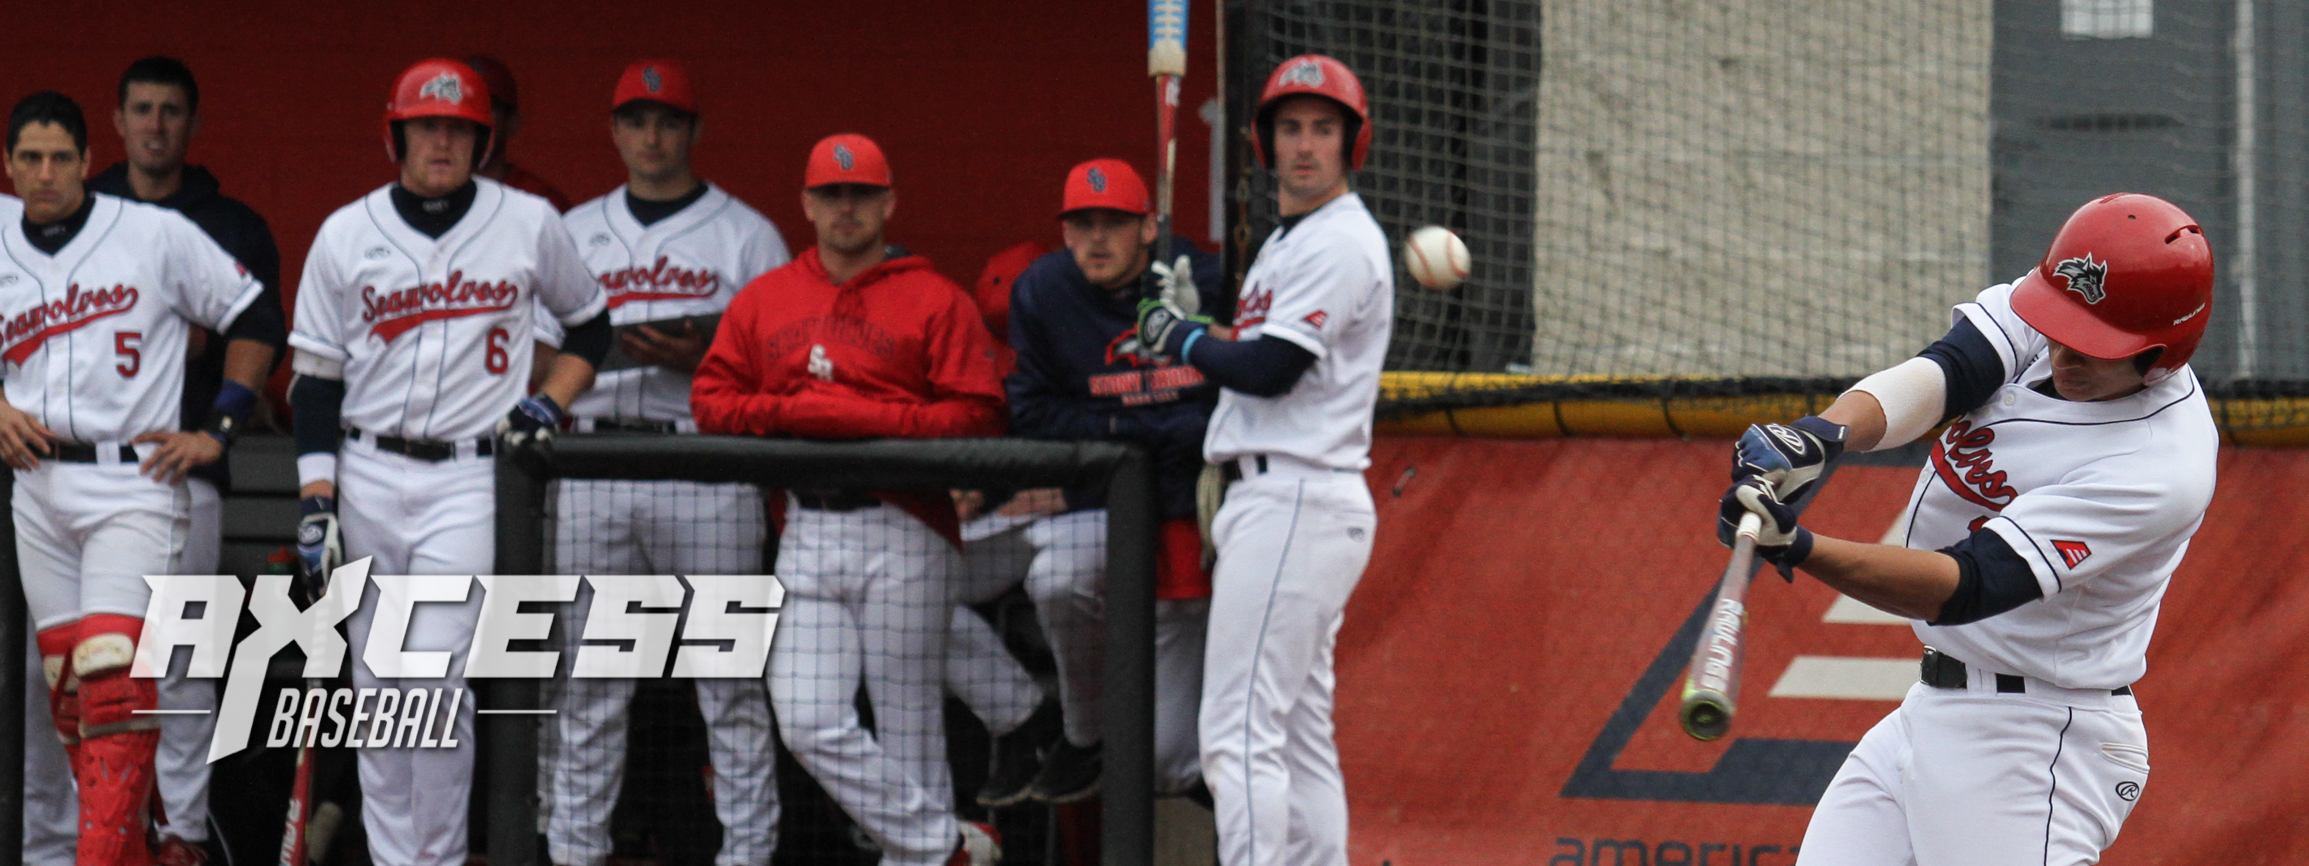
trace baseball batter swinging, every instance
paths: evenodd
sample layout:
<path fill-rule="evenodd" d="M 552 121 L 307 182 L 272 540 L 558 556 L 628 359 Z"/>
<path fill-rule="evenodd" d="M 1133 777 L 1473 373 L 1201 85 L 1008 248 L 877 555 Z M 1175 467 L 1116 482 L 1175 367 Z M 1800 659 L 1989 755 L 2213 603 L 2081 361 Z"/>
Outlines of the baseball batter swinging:
<path fill-rule="evenodd" d="M 403 72 L 393 89 L 383 128 L 388 155 L 400 165 L 399 179 L 342 208 L 324 221 L 305 265 L 290 338 L 297 375 L 291 390 L 303 511 L 298 542 L 308 575 L 326 575 L 344 554 L 375 557 L 372 575 L 476 575 L 493 570 L 494 456 L 500 440 L 551 434 L 566 407 L 589 386 L 611 336 L 603 295 L 553 208 L 545 200 L 472 175 L 490 137 L 488 93 L 474 70 L 454 60 L 428 59 Z M 454 748 L 369 748 L 357 754 L 370 856 L 381 864 L 463 864 L 466 853 L 474 704 L 457 707 Z M 459 689 L 481 594 L 416 605 L 408 621 L 405 650 L 446 653 L 446 675 L 402 671 L 397 654 L 366 651 L 382 594 L 408 591 L 376 580 L 349 621 L 355 687 Z M 538 394 L 523 398 L 531 363 L 535 305 L 545 306 L 569 332 Z"/>
<path fill-rule="evenodd" d="M 2148 743 L 2133 685 L 2140 678 L 2162 596 L 2213 496 L 2218 436 L 2200 383 L 2188 364 L 2211 314 L 2212 249 L 2195 221 L 2168 201 L 2120 193 L 2093 200 L 2070 217 L 2039 264 L 2016 282 L 1988 288 L 1956 309 L 1951 330 L 1918 357 L 1866 378 L 1818 416 L 1750 428 L 1736 447 L 1734 485 L 1721 501 L 1720 538 L 1747 512 L 1765 518 L 1757 552 L 1784 572 L 1800 569 L 1861 602 L 1910 618 L 1924 649 L 1922 676 L 1898 709 L 1868 732 L 1830 784 L 1812 818 L 1797 861 L 1805 866 L 2090 864 L 2113 842 L 2149 778 Z M 1788 503 L 1807 498 L 1842 452 L 1902 446 L 1943 423 L 1909 503 L 1910 524 L 1900 546 L 1858 543 L 1812 534 Z"/>
<path fill-rule="evenodd" d="M 1260 159 L 1276 173 L 1281 225 L 1270 235 L 1245 276 L 1231 332 L 1203 324 L 1176 303 L 1194 288 L 1173 270 L 1160 300 L 1142 301 L 1137 338 L 1147 350 L 1183 360 L 1223 387 L 1202 451 L 1230 480 L 1212 526 L 1216 548 L 1200 724 L 1203 775 L 1215 798 L 1221 860 L 1228 865 L 1346 863 L 1347 807 L 1332 725 L 1333 651 L 1344 608 L 1370 557 L 1376 512 L 1364 480 L 1380 374 L 1392 326 L 1393 271 L 1384 234 L 1346 180 L 1348 172 L 1362 166 L 1372 135 L 1366 94 L 1350 69 L 1333 58 L 1305 54 L 1282 62 L 1267 80 L 1254 120 Z"/>
<path fill-rule="evenodd" d="M 156 681 L 129 675 L 149 590 L 143 576 L 179 572 L 191 523 L 187 470 L 215 462 L 253 405 L 281 325 L 277 309 L 256 304 L 263 286 L 194 224 L 174 211 L 87 192 L 87 124 L 77 104 L 60 94 L 42 91 L 16 104 L 7 127 L 8 172 L 21 199 L 20 215 L 0 230 L 0 372 L 8 397 L 0 412 L 0 458 L 16 469 L 13 511 L 25 592 L 50 693 L 51 716 L 79 787 L 78 863 L 151 864 L 147 824 L 158 740 Z M 189 333 L 201 326 L 266 349 L 228 358 L 226 387 L 199 430 L 179 431 Z"/>

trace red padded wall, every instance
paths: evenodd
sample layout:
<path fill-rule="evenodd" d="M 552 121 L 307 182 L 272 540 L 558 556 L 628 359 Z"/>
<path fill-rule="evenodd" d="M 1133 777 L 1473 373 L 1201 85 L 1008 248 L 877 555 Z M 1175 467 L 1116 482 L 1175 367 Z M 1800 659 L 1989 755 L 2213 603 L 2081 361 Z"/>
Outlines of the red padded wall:
<path fill-rule="evenodd" d="M 495 54 L 518 75 L 526 127 L 512 145 L 511 158 L 581 200 L 609 191 L 624 175 L 607 136 L 607 101 L 616 76 L 633 59 L 668 55 L 690 63 L 702 90 L 707 131 L 696 156 L 701 173 L 770 215 L 797 251 L 812 244 L 797 201 L 808 146 L 823 135 L 850 130 L 878 138 L 892 158 L 900 200 L 890 238 L 930 257 L 942 272 L 968 285 L 989 255 L 1018 240 L 1056 241 L 1055 212 L 1064 170 L 1084 158 L 1120 155 L 1151 173 L 1154 148 L 1153 88 L 1144 71 L 1145 11 L 1140 3 L 1006 0 L 960 4 L 858 0 L 819 3 L 651 2 L 140 3 L 98 0 L 74 5 L 57 28 L 16 27 L 0 62 L 0 97 L 9 103 L 40 88 L 66 91 L 90 113 L 97 169 L 122 157 L 110 120 L 118 71 L 138 56 L 163 52 L 187 61 L 203 86 L 202 122 L 191 156 L 270 220 L 284 255 L 284 279 L 292 292 L 312 235 L 326 214 L 394 176 L 380 144 L 379 117 L 391 78 L 410 62 L 431 55 Z M 1194 238 L 1206 236 L 1207 130 L 1194 111 L 1212 92 L 1214 2 L 1195 2 L 1192 72 L 1181 110 L 1180 229 Z"/>

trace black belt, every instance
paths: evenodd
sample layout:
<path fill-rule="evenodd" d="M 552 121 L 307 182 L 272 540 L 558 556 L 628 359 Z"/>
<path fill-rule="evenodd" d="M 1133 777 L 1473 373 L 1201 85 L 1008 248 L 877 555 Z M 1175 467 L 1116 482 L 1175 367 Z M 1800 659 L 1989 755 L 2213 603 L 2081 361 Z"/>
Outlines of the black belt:
<path fill-rule="evenodd" d="M 623 419 L 603 418 L 592 421 L 592 432 L 604 434 L 669 434 L 679 432 L 675 422 L 632 419 Z"/>
<path fill-rule="evenodd" d="M 792 490 L 799 507 L 808 509 L 835 512 L 851 512 L 879 506 L 883 502 L 871 495 L 860 492 L 828 489 Z"/>
<path fill-rule="evenodd" d="M 1222 474 L 1225 480 L 1229 482 L 1240 481 L 1244 477 L 1241 467 L 1241 460 L 1248 459 L 1254 463 L 1256 474 L 1264 474 L 1269 471 L 1267 455 L 1260 454 L 1247 457 L 1228 460 L 1221 464 Z"/>
<path fill-rule="evenodd" d="M 346 437 L 359 442 L 366 436 L 378 450 L 402 455 L 413 459 L 431 462 L 440 462 L 452 459 L 457 456 L 457 441 L 410 439 L 396 436 L 365 433 L 357 428 L 347 429 Z M 495 441 L 493 437 L 480 437 L 475 440 L 476 457 L 489 457 L 495 453 Z"/>
<path fill-rule="evenodd" d="M 1924 684 L 1939 688 L 1962 689 L 1968 686 L 1968 672 L 1964 663 L 1931 647 L 1925 647 L 1921 661 L 1921 680 Z M 1996 692 L 2015 694 L 2026 693 L 2026 680 L 2023 676 L 1995 673 Z M 2134 694 L 2129 685 L 2111 691 L 2112 696 L 2128 696 Z"/>
<path fill-rule="evenodd" d="M 58 442 L 53 445 L 50 459 L 61 462 L 91 464 L 99 462 L 99 448 L 96 444 L 77 442 Z M 141 460 L 132 446 L 124 443 L 117 445 L 119 462 L 133 464 Z"/>

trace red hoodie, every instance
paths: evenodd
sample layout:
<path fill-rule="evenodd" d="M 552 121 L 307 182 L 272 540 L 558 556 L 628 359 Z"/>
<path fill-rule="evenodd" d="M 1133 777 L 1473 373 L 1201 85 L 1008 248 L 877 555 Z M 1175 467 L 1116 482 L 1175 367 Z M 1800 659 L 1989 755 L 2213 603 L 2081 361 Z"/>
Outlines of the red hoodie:
<path fill-rule="evenodd" d="M 970 297 L 916 255 L 886 261 L 835 286 L 812 248 L 784 266 L 756 278 L 732 300 L 693 382 L 692 409 L 701 432 L 828 439 L 973 437 L 1002 434 L 1004 387 L 996 369 L 995 345 Z M 876 491 L 876 495 L 910 512 L 951 540 L 958 538 L 958 521 L 946 494 Z"/>

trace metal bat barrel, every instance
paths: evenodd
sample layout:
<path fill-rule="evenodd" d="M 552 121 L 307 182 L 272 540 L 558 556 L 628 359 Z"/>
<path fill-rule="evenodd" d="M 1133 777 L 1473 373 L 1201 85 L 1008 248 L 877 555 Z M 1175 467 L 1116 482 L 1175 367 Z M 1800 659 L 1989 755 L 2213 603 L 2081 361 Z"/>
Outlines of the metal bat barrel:
<path fill-rule="evenodd" d="M 1736 707 L 1739 682 L 1742 630 L 1744 623 L 1744 599 L 1754 568 L 1755 549 L 1762 518 L 1752 512 L 1740 518 L 1732 554 L 1720 581 L 1716 600 L 1703 624 L 1701 635 L 1693 652 L 1678 718 L 1686 733 L 1696 739 L 1706 741 L 1717 739 L 1729 731 Z"/>

